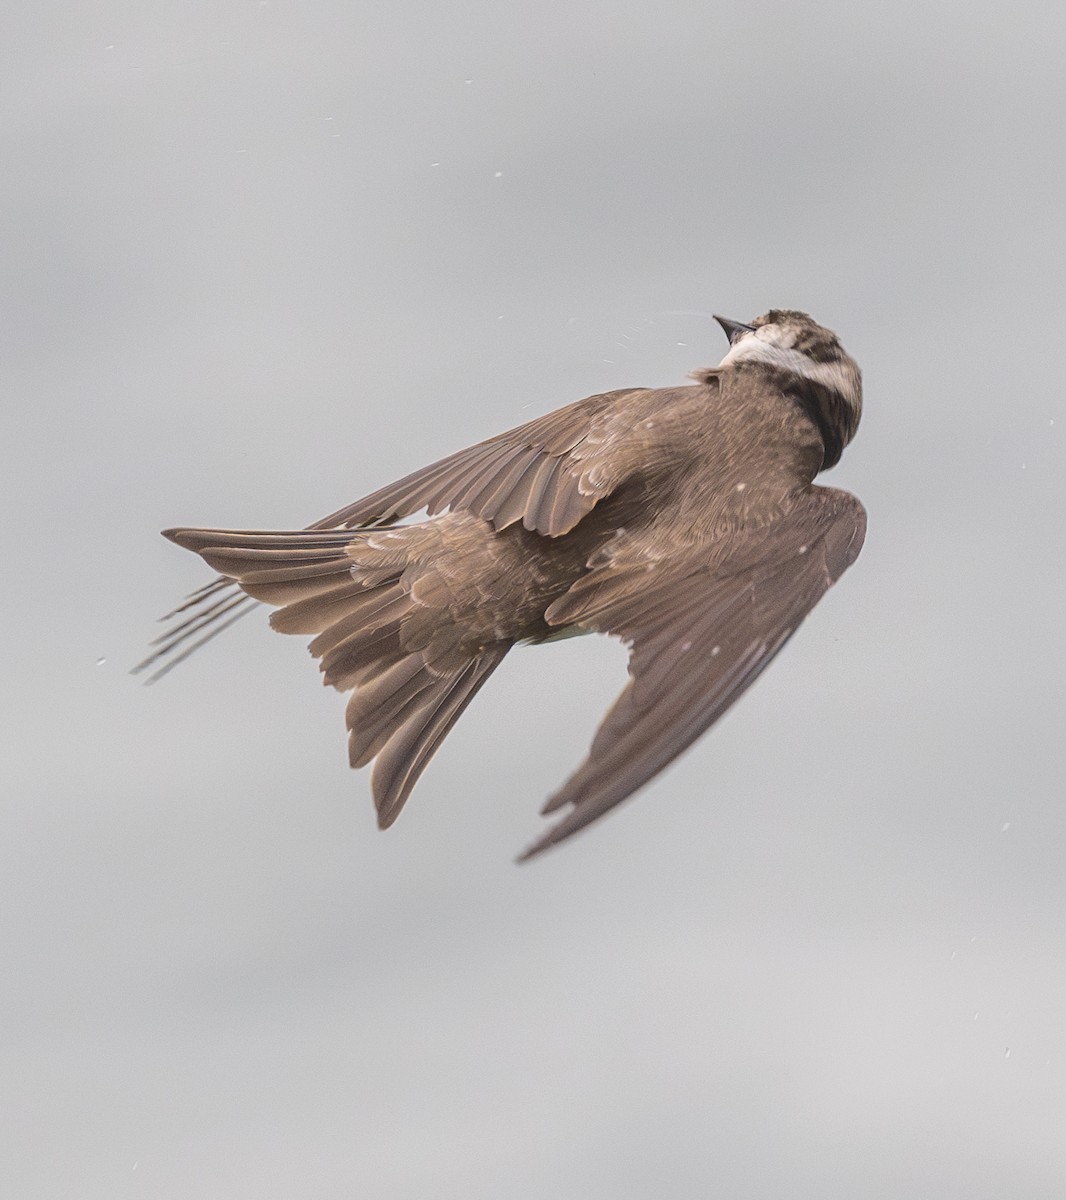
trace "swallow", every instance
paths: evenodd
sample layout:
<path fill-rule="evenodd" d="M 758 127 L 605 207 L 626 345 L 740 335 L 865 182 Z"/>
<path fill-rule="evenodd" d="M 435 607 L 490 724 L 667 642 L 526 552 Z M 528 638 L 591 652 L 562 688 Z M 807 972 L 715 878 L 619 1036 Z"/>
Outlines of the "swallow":
<path fill-rule="evenodd" d="M 375 762 L 371 782 L 379 826 L 392 825 L 442 740 L 512 647 L 587 633 L 612 634 L 629 647 L 629 680 L 599 727 L 586 759 L 541 811 L 560 816 L 520 858 L 528 859 L 585 827 L 643 786 L 707 730 L 755 680 L 862 549 L 866 513 L 854 495 L 812 482 L 836 463 L 858 428 L 862 406 L 861 371 L 834 334 L 800 311 L 774 309 L 746 324 L 716 316 L 730 343 L 720 365 L 694 372 L 686 386 L 624 389 L 590 396 L 420 469 L 300 531 L 260 531 L 173 528 L 163 535 L 199 555 L 219 575 L 169 616 L 177 620 L 140 667 L 160 675 L 261 601 L 276 606 L 269 623 L 279 632 L 307 636 L 327 685 L 347 694 L 348 753 L 352 768 Z"/>

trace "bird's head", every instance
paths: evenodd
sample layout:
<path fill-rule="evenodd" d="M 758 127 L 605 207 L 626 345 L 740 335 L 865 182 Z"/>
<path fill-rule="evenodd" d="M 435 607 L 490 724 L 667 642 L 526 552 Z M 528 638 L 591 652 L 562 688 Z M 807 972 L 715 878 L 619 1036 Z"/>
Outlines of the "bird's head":
<path fill-rule="evenodd" d="M 730 348 L 718 369 L 769 370 L 776 376 L 776 382 L 801 402 L 819 426 L 826 447 L 822 469 L 833 466 L 856 432 L 862 411 L 862 382 L 859 366 L 844 350 L 834 332 L 817 324 L 808 314 L 799 311 L 774 309 L 746 324 L 716 316 L 730 341 Z"/>

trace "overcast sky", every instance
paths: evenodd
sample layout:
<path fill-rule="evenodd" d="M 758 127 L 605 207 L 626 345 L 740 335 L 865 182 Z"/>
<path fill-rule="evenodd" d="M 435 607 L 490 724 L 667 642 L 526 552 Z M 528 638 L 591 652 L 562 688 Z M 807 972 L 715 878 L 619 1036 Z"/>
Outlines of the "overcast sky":
<path fill-rule="evenodd" d="M 1066 658 L 1063 631 L 1066 485 L 1064 140 L 1066 7 L 1048 3 L 632 3 L 87 2 L 8 2 L 0 51 L 0 198 L 5 670 L 2 744 L 0 1162 L 6 1195 L 36 1198 L 487 1200 L 1055 1198 L 1066 1195 Z M 298 527 L 434 458 L 597 390 L 675 383 L 725 352 L 712 310 L 745 320 L 773 306 L 801 307 L 837 331 L 865 370 L 866 410 L 858 438 L 826 481 L 855 491 L 871 515 L 864 554 L 732 714 L 641 794 L 566 846 L 520 869 L 511 860 L 542 828 L 538 805 L 571 772 L 625 674 L 622 647 L 593 638 L 514 653 L 460 722 L 388 835 L 376 832 L 367 775 L 347 769 L 341 698 L 324 690 L 300 639 L 272 635 L 260 612 L 150 689 L 127 675 L 164 611 L 209 574 L 157 532 L 168 524 Z"/>

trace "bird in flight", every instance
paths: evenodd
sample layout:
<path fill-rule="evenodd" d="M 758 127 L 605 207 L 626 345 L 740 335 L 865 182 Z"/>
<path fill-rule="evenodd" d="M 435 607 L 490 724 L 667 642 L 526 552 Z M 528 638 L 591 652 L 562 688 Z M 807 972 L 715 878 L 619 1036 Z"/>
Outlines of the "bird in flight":
<path fill-rule="evenodd" d="M 300 531 L 261 531 L 173 528 L 164 536 L 201 556 L 219 575 L 169 615 L 177 620 L 137 670 L 152 668 L 156 678 L 261 601 L 276 607 L 269 622 L 279 632 L 306 635 L 326 683 L 349 696 L 346 712 L 350 764 L 360 768 L 375 759 L 372 788 L 379 826 L 390 827 L 443 738 L 513 646 L 590 632 L 612 634 L 629 646 L 629 681 L 603 720 L 586 759 L 542 810 L 562 816 L 521 857 L 527 859 L 585 827 L 650 780 L 720 717 L 749 686 L 861 550 L 866 524 L 865 509 L 849 492 L 813 485 L 816 474 L 834 465 L 858 428 L 862 405 L 861 372 L 834 334 L 800 311 L 774 309 L 747 324 L 717 317 L 730 342 L 719 366 L 695 371 L 687 387 L 625 389 L 591 396 L 420 469 Z M 424 521 L 401 523 L 425 509 Z"/>

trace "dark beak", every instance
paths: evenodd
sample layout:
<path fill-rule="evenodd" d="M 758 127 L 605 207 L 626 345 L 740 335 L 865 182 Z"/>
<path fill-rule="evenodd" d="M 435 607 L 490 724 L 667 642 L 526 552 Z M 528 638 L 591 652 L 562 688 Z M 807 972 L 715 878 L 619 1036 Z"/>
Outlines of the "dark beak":
<path fill-rule="evenodd" d="M 734 321 L 716 314 L 715 313 L 714 318 L 720 325 L 723 329 L 731 345 L 743 333 L 754 331 L 754 327 L 750 325 Z"/>

